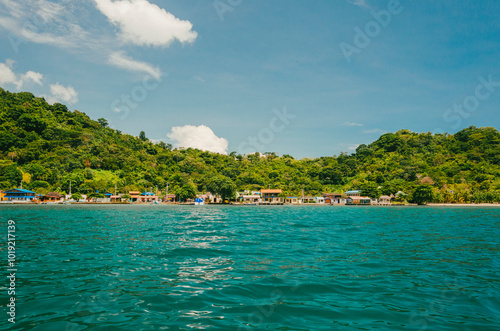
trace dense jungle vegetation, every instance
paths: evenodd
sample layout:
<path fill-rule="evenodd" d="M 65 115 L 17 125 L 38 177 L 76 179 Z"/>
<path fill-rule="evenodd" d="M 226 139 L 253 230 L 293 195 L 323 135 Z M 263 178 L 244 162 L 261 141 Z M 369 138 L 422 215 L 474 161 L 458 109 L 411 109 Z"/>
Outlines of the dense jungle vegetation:
<path fill-rule="evenodd" d="M 237 191 L 267 188 L 281 188 L 286 195 L 318 195 L 324 192 L 343 192 L 350 189 L 363 190 L 362 194 L 372 197 L 394 194 L 401 200 L 416 200 L 416 192 L 428 191 L 435 202 L 500 202 L 500 133 L 494 128 L 482 128 L 470 127 L 453 134 L 416 133 L 405 130 L 385 134 L 369 145 L 360 145 L 355 153 L 298 160 L 289 155 L 280 156 L 275 153 L 240 155 L 234 152 L 227 155 L 212 153 L 195 149 L 173 149 L 171 144 L 151 142 L 143 131 L 138 138 L 111 128 L 105 119 L 92 120 L 84 112 L 72 111 L 60 103 L 50 105 L 44 99 L 27 92 L 11 93 L 0 88 L 0 189 L 19 187 L 22 179 L 24 187 L 42 194 L 51 191 L 67 194 L 71 180 L 73 193 L 114 192 L 115 183 L 119 192 L 153 190 L 157 187 L 164 193 L 167 182 L 171 192 L 184 199 L 206 191 L 216 192 L 230 198 Z"/>

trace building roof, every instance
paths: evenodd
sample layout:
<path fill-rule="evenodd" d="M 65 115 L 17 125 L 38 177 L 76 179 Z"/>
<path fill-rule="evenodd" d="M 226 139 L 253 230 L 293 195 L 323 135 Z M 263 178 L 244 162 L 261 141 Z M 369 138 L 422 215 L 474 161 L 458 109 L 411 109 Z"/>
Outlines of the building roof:
<path fill-rule="evenodd" d="M 45 193 L 44 197 L 51 197 L 58 198 L 62 197 L 62 195 L 56 192 L 50 192 L 46 194 Z"/>
<path fill-rule="evenodd" d="M 371 201 L 371 198 L 369 197 L 355 196 L 351 196 L 353 197 L 348 197 L 348 199 L 357 200 L 363 200 L 370 199 Z"/>
<path fill-rule="evenodd" d="M 285 198 L 290 199 L 298 199 L 298 197 L 294 196 L 288 196 Z"/>
<path fill-rule="evenodd" d="M 154 196 L 155 194 L 151 192 L 145 192 L 140 194 L 143 196 Z"/>
<path fill-rule="evenodd" d="M 11 189 L 3 192 L 6 194 L 11 193 L 31 193 L 35 194 L 37 193 L 29 190 L 24 189 L 20 189 L 14 188 L 16 189 Z"/>
<path fill-rule="evenodd" d="M 138 191 L 129 191 L 129 195 L 138 195 L 141 193 Z"/>
<path fill-rule="evenodd" d="M 390 196 L 384 195 L 379 197 L 381 198 L 379 199 L 389 199 L 390 201 L 391 197 Z"/>
<path fill-rule="evenodd" d="M 244 195 L 242 196 L 245 200 L 245 198 L 261 198 L 261 196 L 259 195 Z"/>
<path fill-rule="evenodd" d="M 345 194 L 354 193 L 358 193 L 362 192 L 359 190 L 351 190 L 344 193 L 347 193 Z"/>
<path fill-rule="evenodd" d="M 261 189 L 261 193 L 282 193 L 282 190 L 280 189 Z"/>

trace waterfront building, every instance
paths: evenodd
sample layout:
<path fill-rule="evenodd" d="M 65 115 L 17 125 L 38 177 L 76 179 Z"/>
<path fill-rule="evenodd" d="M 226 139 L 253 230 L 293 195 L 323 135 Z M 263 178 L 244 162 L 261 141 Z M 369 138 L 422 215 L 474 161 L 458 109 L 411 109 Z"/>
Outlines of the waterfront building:
<path fill-rule="evenodd" d="M 14 189 L 8 190 L 4 192 L 4 200 L 10 201 L 13 202 L 27 202 L 32 201 L 36 199 L 36 192 L 24 189 L 16 189 L 18 188 Z"/>
<path fill-rule="evenodd" d="M 278 196 L 282 193 L 282 189 L 262 189 L 261 191 L 262 203 L 271 204 L 283 204 L 284 202 L 284 198 Z"/>
<path fill-rule="evenodd" d="M 42 202 L 62 202 L 64 199 L 63 195 L 60 194 L 56 192 L 50 192 L 46 194 L 41 196 L 40 196 L 39 200 Z"/>
<path fill-rule="evenodd" d="M 353 196 L 351 196 L 346 199 L 346 205 L 371 205 L 372 201 L 369 197 Z"/>

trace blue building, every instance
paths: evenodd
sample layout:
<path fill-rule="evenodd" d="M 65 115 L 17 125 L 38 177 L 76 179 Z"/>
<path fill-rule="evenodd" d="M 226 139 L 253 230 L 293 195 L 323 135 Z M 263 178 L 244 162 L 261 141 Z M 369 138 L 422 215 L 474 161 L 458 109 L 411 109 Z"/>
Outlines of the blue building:
<path fill-rule="evenodd" d="M 8 201 L 17 202 L 15 201 L 22 202 L 27 202 L 31 201 L 36 198 L 36 192 L 31 191 L 24 189 L 16 189 L 18 188 L 14 189 L 8 190 L 4 192 L 4 197 L 2 197 Z"/>

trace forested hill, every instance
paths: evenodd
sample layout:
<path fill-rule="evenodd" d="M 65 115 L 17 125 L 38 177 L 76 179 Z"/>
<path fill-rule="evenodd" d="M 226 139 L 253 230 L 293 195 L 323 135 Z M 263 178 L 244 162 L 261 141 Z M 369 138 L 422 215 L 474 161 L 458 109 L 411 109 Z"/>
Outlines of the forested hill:
<path fill-rule="evenodd" d="M 254 190 L 269 187 L 280 188 L 288 195 L 299 195 L 303 189 L 305 194 L 316 195 L 326 192 L 343 192 L 349 189 L 361 189 L 365 195 L 395 194 L 400 191 L 410 194 L 418 187 L 424 185 L 432 187 L 435 201 L 500 201 L 500 134 L 496 129 L 470 127 L 452 135 L 444 134 L 414 133 L 406 130 L 385 134 L 372 144 L 359 146 L 354 154 L 297 160 L 288 155 L 279 156 L 273 153 L 245 155 L 223 155 L 192 149 L 174 149 L 166 143 L 154 144 L 143 135 L 136 137 L 109 128 L 105 119 L 94 121 L 82 112 L 69 110 L 62 104 L 49 105 L 45 100 L 27 92 L 11 93 L 0 88 L 0 189 L 18 187 L 22 178 L 24 187 L 42 193 L 50 191 L 67 192 L 71 179 L 73 192 L 90 193 L 97 190 L 114 192 L 115 182 L 119 191 L 163 189 L 168 181 L 170 190 L 185 198 L 208 190 L 226 192 L 249 189 Z"/>

